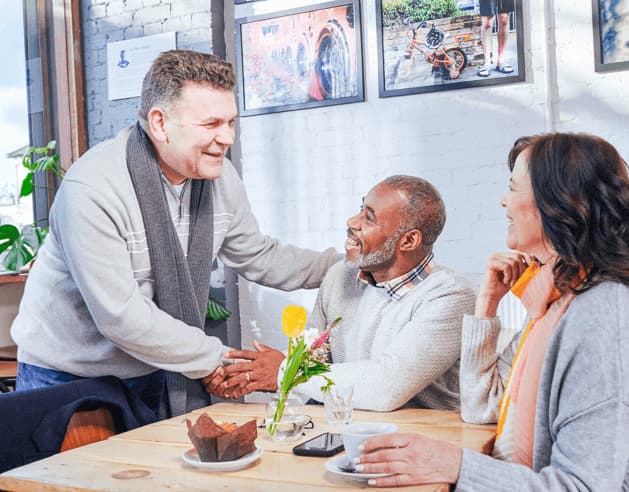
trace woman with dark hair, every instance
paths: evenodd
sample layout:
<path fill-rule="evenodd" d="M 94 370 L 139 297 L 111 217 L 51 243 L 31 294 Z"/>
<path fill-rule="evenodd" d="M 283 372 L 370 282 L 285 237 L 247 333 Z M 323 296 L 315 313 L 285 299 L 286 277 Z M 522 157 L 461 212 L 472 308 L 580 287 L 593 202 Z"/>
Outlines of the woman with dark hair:
<path fill-rule="evenodd" d="M 464 420 L 476 423 L 499 422 L 492 457 L 417 435 L 393 434 L 366 440 L 358 471 L 394 475 L 369 481 L 371 485 L 384 486 L 447 482 L 457 484 L 456 490 L 470 491 L 487 490 L 629 490 L 629 312 L 629 182 L 627 166 L 614 147 L 598 137 L 582 134 L 555 133 L 518 139 L 510 153 L 510 189 L 502 201 L 510 224 L 506 242 L 511 252 L 494 254 L 489 260 L 477 300 L 475 314 L 464 318 L 461 365 L 461 412 Z M 521 299 L 530 317 L 526 327 L 501 354 L 497 353 L 497 342 L 501 327 L 496 314 L 499 301 L 510 290 Z"/>

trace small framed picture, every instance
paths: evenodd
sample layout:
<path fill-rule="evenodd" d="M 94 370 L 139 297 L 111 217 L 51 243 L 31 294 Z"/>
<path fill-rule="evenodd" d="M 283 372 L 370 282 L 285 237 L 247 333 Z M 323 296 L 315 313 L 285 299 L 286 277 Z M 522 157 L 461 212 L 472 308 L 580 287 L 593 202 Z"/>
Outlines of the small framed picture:
<path fill-rule="evenodd" d="M 364 100 L 360 13 L 360 0 L 337 0 L 321 4 L 236 20 L 237 37 L 237 59 L 239 78 L 239 109 L 242 116 L 301 109 L 360 101 Z"/>
<path fill-rule="evenodd" d="M 376 0 L 379 76 L 379 96 L 384 97 L 517 82 L 525 80 L 523 20 L 521 0 L 460 0 L 452 2 L 434 2 L 432 9 L 420 8 L 423 0 Z"/>
<path fill-rule="evenodd" d="M 592 0 L 595 67 L 595 72 L 603 72 L 629 69 L 629 4 L 625 2 L 620 2 L 601 0 Z"/>

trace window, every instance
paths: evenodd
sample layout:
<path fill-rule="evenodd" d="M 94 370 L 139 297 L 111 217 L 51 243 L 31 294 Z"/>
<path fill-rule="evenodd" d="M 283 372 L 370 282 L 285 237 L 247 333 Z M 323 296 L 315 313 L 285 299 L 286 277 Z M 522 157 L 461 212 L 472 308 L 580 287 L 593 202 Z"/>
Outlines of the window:
<path fill-rule="evenodd" d="M 19 228 L 33 222 L 33 210 L 32 197 L 19 198 L 21 182 L 26 173 L 21 164 L 21 158 L 29 143 L 28 112 L 27 98 L 24 37 L 23 6 L 22 0 L 4 0 L 2 4 L 2 16 L 0 16 L 0 67 L 0 225 L 8 223 L 15 225 Z"/>

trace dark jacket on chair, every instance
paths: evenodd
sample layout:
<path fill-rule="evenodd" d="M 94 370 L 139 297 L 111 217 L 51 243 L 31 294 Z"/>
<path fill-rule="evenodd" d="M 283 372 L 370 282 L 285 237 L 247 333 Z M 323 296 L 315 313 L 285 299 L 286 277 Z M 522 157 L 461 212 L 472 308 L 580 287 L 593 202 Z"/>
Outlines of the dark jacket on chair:
<path fill-rule="evenodd" d="M 0 472 L 50 456 L 59 452 L 64 438 L 69 420 L 76 411 L 85 410 L 106 409 L 110 411 L 114 422 L 116 433 L 123 432 L 156 421 L 156 416 L 140 399 L 128 390 L 121 380 L 112 376 L 84 379 L 39 389 L 0 394 Z"/>

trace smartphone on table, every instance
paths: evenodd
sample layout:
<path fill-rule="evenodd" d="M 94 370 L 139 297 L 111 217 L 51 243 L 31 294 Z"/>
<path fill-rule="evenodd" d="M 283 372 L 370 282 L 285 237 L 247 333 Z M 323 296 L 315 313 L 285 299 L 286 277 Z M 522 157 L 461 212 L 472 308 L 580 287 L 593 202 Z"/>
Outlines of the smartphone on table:
<path fill-rule="evenodd" d="M 307 456 L 326 457 L 332 456 L 340 452 L 344 449 L 341 434 L 337 433 L 332 433 L 326 432 L 312 438 L 298 445 L 293 448 L 293 453 L 297 455 Z"/>

